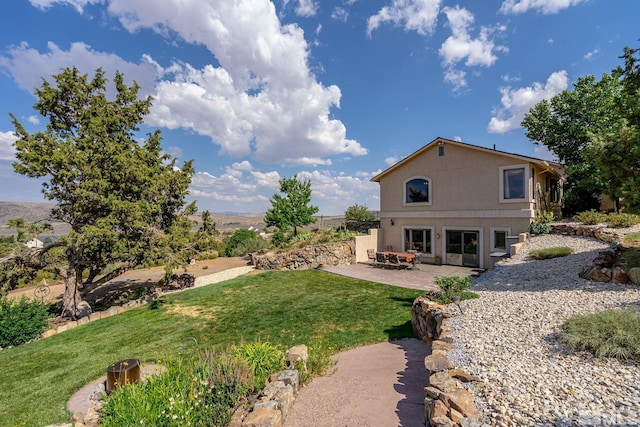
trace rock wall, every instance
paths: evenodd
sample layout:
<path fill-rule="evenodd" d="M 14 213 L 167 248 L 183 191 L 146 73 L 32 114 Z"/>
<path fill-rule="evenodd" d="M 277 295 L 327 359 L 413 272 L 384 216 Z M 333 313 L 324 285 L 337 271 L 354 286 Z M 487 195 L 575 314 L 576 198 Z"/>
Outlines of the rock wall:
<path fill-rule="evenodd" d="M 453 315 L 446 306 L 438 304 L 423 297 L 418 297 L 412 304 L 412 327 L 414 336 L 432 345 L 432 354 L 426 357 L 424 362 L 429 374 L 429 384 L 425 389 L 425 412 L 426 424 L 435 427 L 470 426 L 484 426 L 480 421 L 481 415 L 474 402 L 472 393 L 463 384 L 474 383 L 479 383 L 480 379 L 460 368 L 456 368 L 446 354 L 453 348 L 453 341 L 450 336 L 451 328 L 448 319 Z"/>
<path fill-rule="evenodd" d="M 256 269 L 265 270 L 304 270 L 317 268 L 323 266 L 349 265 L 355 263 L 355 252 L 352 241 L 348 243 L 341 243 L 327 244 L 303 248 L 281 253 L 271 253 L 263 255 L 253 256 L 252 261 Z"/>

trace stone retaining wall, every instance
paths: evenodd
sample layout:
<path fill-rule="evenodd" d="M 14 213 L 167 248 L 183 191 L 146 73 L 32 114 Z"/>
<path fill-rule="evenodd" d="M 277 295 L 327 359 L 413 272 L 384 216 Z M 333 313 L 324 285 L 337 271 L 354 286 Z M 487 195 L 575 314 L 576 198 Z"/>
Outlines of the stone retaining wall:
<path fill-rule="evenodd" d="M 469 383 L 479 383 L 480 379 L 460 368 L 456 368 L 447 356 L 447 352 L 453 348 L 453 341 L 450 336 L 451 328 L 448 320 L 452 315 L 447 306 L 441 305 L 423 297 L 418 297 L 412 304 L 412 327 L 414 336 L 431 345 L 432 354 L 426 357 L 424 362 L 426 368 L 429 372 L 429 384 L 425 389 L 425 412 L 426 424 L 435 427 L 442 427 L 463 426 L 467 427 L 484 425 L 480 422 L 481 415 L 474 402 L 472 393 L 462 384 Z"/>
<path fill-rule="evenodd" d="M 256 269 L 265 270 L 303 270 L 312 269 L 323 266 L 349 265 L 355 263 L 355 254 L 353 243 L 343 243 L 325 244 L 312 247 L 306 247 L 282 253 L 271 253 L 263 255 L 256 255 L 252 256 L 252 261 Z"/>

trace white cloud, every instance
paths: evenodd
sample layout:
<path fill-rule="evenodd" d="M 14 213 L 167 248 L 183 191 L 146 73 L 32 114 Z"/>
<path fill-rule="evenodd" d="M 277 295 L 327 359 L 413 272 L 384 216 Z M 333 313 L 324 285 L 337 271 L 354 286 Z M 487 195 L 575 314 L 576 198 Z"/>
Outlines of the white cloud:
<path fill-rule="evenodd" d="M 236 178 L 242 178 L 243 172 L 250 171 L 254 168 L 249 161 L 243 160 L 245 161 L 234 163 L 230 166 L 225 169 L 226 173 Z"/>
<path fill-rule="evenodd" d="M 400 158 L 396 156 L 391 156 L 393 157 L 388 157 L 384 159 L 384 161 L 387 166 L 391 166 L 397 163 L 400 159 Z"/>
<path fill-rule="evenodd" d="M 17 140 L 14 132 L 10 131 L 4 132 L 0 131 L 0 160 L 15 160 L 15 155 L 16 151 L 12 144 Z"/>
<path fill-rule="evenodd" d="M 36 115 L 32 115 L 28 117 L 27 120 L 29 122 L 32 124 L 37 125 L 41 122 L 40 121 L 39 117 L 35 116 Z"/>
<path fill-rule="evenodd" d="M 349 13 L 345 8 L 337 6 L 339 7 L 335 7 L 333 11 L 332 10 L 331 18 L 338 21 L 344 22 L 348 21 Z"/>
<path fill-rule="evenodd" d="M 316 13 L 318 8 L 318 4 L 312 0 L 298 0 L 298 4 L 295 8 L 295 13 L 299 16 L 307 17 L 314 16 Z"/>
<path fill-rule="evenodd" d="M 474 20 L 474 16 L 466 9 L 457 6 L 453 8 L 445 7 L 443 10 L 448 20 L 448 25 L 451 29 L 452 35 L 445 40 L 439 51 L 445 65 L 451 66 L 466 59 L 465 66 L 483 66 L 487 67 L 493 65 L 497 59 L 495 52 L 505 52 L 507 49 L 503 46 L 497 45 L 492 38 L 495 33 L 504 31 L 506 27 L 500 26 L 493 28 L 481 26 L 479 38 L 473 39 L 470 34 Z"/>
<path fill-rule="evenodd" d="M 530 10 L 535 10 L 544 14 L 553 14 L 557 13 L 561 10 L 577 5 L 585 1 L 586 0 L 505 0 L 502 4 L 499 12 L 506 14 L 523 14 Z"/>
<path fill-rule="evenodd" d="M 165 151 L 166 151 L 166 153 L 175 158 L 179 158 L 183 156 L 183 152 L 181 148 L 176 146 L 169 146 Z"/>
<path fill-rule="evenodd" d="M 382 24 L 387 23 L 391 23 L 396 26 L 402 26 L 405 31 L 415 31 L 419 34 L 424 35 L 429 35 L 433 33 L 437 22 L 437 18 L 442 0 L 393 0 L 391 5 L 384 7 L 368 19 L 367 28 L 367 32 L 368 36 Z"/>
<path fill-rule="evenodd" d="M 470 34 L 474 20 L 473 14 L 466 9 L 457 7 L 444 7 L 443 12 L 447 16 L 448 24 L 452 33 L 445 41 L 439 50 L 439 54 L 443 58 L 444 74 L 444 80 L 453 86 L 456 93 L 467 86 L 466 72 L 457 68 L 458 63 L 464 61 L 465 67 L 479 66 L 488 67 L 493 65 L 498 60 L 496 52 L 505 52 L 509 50 L 504 46 L 496 44 L 494 37 L 505 31 L 506 27 L 502 26 L 490 27 L 481 27 L 479 36 L 474 39 Z"/>
<path fill-rule="evenodd" d="M 536 82 L 531 86 L 515 89 L 508 87 L 504 87 L 500 89 L 502 95 L 501 100 L 502 106 L 495 112 L 488 125 L 488 131 L 491 133 L 505 133 L 511 130 L 518 128 L 524 117 L 528 113 L 531 108 L 544 99 L 549 99 L 567 89 L 568 85 L 567 71 L 563 70 L 551 74 L 548 78 L 545 84 Z"/>
<path fill-rule="evenodd" d="M 460 91 L 463 88 L 467 87 L 466 74 L 464 71 L 451 68 L 446 68 L 444 72 L 444 80 L 453 86 L 453 90 L 456 92 Z"/>
<path fill-rule="evenodd" d="M 123 73 L 127 84 L 131 84 L 135 80 L 141 87 L 141 95 L 152 93 L 156 76 L 156 67 L 142 58 L 139 64 L 126 61 L 115 54 L 94 51 L 91 47 L 82 42 L 72 43 L 67 51 L 63 50 L 52 42 L 48 42 L 48 52 L 42 53 L 25 43 L 9 48 L 8 56 L 0 58 L 0 68 L 5 68 L 12 76 L 21 89 L 32 93 L 35 87 L 40 87 L 44 76 L 51 82 L 50 76 L 59 73 L 62 68 L 74 66 L 81 72 L 92 76 L 97 68 L 102 67 L 108 79 L 112 79 L 116 71 Z"/>
<path fill-rule="evenodd" d="M 29 0 L 32 5 L 43 10 L 47 10 L 48 9 L 56 4 L 64 5 L 65 4 L 73 6 L 79 13 L 82 13 L 85 6 L 91 4 L 99 4 L 104 3 L 104 0 Z"/>
<path fill-rule="evenodd" d="M 262 172 L 251 168 L 250 173 L 238 176 L 233 176 L 228 172 L 218 177 L 206 172 L 199 172 L 194 175 L 190 191 L 191 195 L 209 200 L 205 205 L 211 205 L 211 210 L 215 211 L 216 202 L 236 210 L 244 212 L 250 211 L 263 212 L 270 207 L 269 200 L 273 194 L 279 192 L 279 181 L 281 177 L 277 171 Z M 344 173 L 324 170 L 315 170 L 311 171 L 301 171 L 296 174 L 300 180 L 311 180 L 312 192 L 312 204 L 318 205 L 325 214 L 340 214 L 349 206 L 355 203 L 366 204 L 373 209 L 377 209 L 379 188 L 377 183 L 373 183 L 368 180 L 381 171 L 373 172 L 358 172 L 352 176 Z M 238 167 L 247 169 L 251 166 L 242 161 Z"/>
<path fill-rule="evenodd" d="M 240 157 L 253 153 L 259 162 L 304 165 L 332 164 L 326 157 L 336 155 L 363 155 L 368 152 L 357 141 L 346 138 L 346 128 L 341 121 L 330 118 L 331 109 L 340 107 L 341 92 L 337 86 L 326 87 L 317 81 L 308 66 L 308 46 L 301 28 L 293 24 L 280 25 L 273 3 L 267 0 L 247 0 L 235 2 L 215 0 L 204 3 L 196 0 L 169 0 L 159 3 L 153 0 L 112 0 L 108 8 L 130 32 L 148 27 L 162 34 L 170 29 L 190 43 L 205 45 L 220 63 L 220 68 L 209 65 L 197 70 L 187 64 L 172 67 L 173 80 L 164 79 L 157 86 L 154 107 L 148 121 L 150 125 L 189 129 L 199 134 L 208 136 L 221 147 L 220 152 Z M 179 6 L 181 14 L 174 13 Z"/>
<path fill-rule="evenodd" d="M 584 58 L 588 61 L 592 61 L 594 60 L 596 56 L 600 54 L 600 49 L 597 48 L 593 50 L 584 55 Z"/>

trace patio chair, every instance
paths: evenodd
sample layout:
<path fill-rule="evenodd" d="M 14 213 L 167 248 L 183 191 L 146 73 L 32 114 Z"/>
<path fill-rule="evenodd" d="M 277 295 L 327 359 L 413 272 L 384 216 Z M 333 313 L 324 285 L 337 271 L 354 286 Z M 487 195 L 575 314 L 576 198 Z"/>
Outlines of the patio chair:
<path fill-rule="evenodd" d="M 369 260 L 374 263 L 376 262 L 376 257 L 375 250 L 373 249 L 367 249 L 367 255 Z"/>
<path fill-rule="evenodd" d="M 383 265 L 387 262 L 385 255 L 381 252 L 378 252 L 374 255 L 376 256 L 376 260 L 378 264 Z"/>

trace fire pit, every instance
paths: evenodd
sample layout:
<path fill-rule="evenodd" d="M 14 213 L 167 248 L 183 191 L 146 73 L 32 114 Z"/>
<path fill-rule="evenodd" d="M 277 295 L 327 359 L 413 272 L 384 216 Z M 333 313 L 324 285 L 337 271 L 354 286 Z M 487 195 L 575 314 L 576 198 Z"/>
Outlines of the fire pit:
<path fill-rule="evenodd" d="M 117 386 L 122 386 L 127 384 L 134 383 L 140 380 L 140 361 L 137 359 L 125 359 L 111 364 L 107 369 L 106 393 L 109 394 L 116 389 Z"/>

